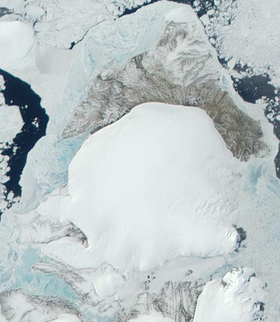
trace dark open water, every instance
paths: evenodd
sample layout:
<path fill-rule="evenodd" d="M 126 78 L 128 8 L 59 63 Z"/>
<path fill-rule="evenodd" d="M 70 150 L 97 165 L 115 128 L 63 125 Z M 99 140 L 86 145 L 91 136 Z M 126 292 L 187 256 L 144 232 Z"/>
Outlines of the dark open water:
<path fill-rule="evenodd" d="M 216 7 L 214 3 L 214 0 L 202 0 L 198 1 L 194 0 L 168 0 L 178 3 L 187 4 L 192 6 L 195 10 L 198 16 L 199 17 L 203 16 L 209 10 L 214 8 L 215 9 Z M 135 8 L 129 9 L 128 8 L 119 16 L 121 17 L 125 15 L 131 14 L 135 12 L 141 8 L 141 7 L 146 6 L 159 1 L 163 1 L 161 0 L 151 0 L 151 1 L 142 5 L 134 7 Z M 199 8 L 200 9 L 196 10 L 196 3 L 199 2 Z"/>
<path fill-rule="evenodd" d="M 25 166 L 28 153 L 29 153 L 39 139 L 46 134 L 46 128 L 49 119 L 44 108 L 41 105 L 41 98 L 34 92 L 29 84 L 1 69 L 0 70 L 0 74 L 4 77 L 6 90 L 2 91 L 5 98 L 6 104 L 10 106 L 15 105 L 19 106 L 21 115 L 24 122 L 24 124 L 20 132 L 16 136 L 8 147 L 3 150 L 1 154 L 9 156 L 8 166 L 10 167 L 10 171 L 6 174 L 11 178 L 5 184 L 7 191 L 7 195 L 11 190 L 16 197 L 21 195 L 21 188 L 19 184 L 20 177 Z M 15 152 L 14 151 L 15 146 L 17 148 Z"/>

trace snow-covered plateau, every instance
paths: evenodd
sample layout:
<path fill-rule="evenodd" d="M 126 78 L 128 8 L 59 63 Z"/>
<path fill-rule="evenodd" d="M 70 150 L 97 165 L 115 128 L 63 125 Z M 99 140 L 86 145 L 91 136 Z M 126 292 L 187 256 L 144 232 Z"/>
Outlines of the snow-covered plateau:
<path fill-rule="evenodd" d="M 0 215 L 0 322 L 129 322 L 248 322 L 259 321 L 278 322 L 280 318 L 279 273 L 280 266 L 279 237 L 280 182 L 275 173 L 274 160 L 279 143 L 264 113 L 268 105 L 267 97 L 252 103 L 245 102 L 235 90 L 234 77 L 246 77 L 266 72 L 277 88 L 279 68 L 275 17 L 266 29 L 264 18 L 273 10 L 280 13 L 275 1 L 257 6 L 251 1 L 240 0 L 188 1 L 193 6 L 167 1 L 130 1 L 0 0 Z M 16 173 L 21 189 L 19 196 L 8 184 Z M 7 75 L 15 76 L 19 86 L 12 99 L 10 87 L 12 82 Z M 23 172 L 19 173 L 15 162 L 24 152 Z M 31 147 L 25 142 L 32 132 L 39 136 Z M 262 45 L 268 32 L 272 32 L 266 47 Z M 266 63 L 267 51 L 271 52 L 269 68 Z M 251 72 L 241 69 L 247 64 Z M 32 91 L 32 96 L 26 95 L 26 90 Z M 266 31 L 259 36 L 260 27 Z"/>

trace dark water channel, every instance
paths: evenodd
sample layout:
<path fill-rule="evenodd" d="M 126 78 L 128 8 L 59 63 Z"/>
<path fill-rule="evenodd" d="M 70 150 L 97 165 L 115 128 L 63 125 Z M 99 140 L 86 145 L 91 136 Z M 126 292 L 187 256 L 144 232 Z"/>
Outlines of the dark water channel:
<path fill-rule="evenodd" d="M 206 14 L 208 10 L 217 8 L 216 7 L 214 1 L 215 0 L 198 0 L 200 1 L 194 0 L 168 0 L 170 1 L 178 3 L 186 4 L 192 6 L 192 7 L 196 12 L 199 18 L 205 14 Z M 130 14 L 134 13 L 141 8 L 156 2 L 162 1 L 164 0 L 152 0 L 150 1 L 145 3 L 141 5 L 131 8 L 126 8 L 124 12 L 119 16 L 121 17 Z M 199 4 L 198 6 L 196 5 Z"/>
<path fill-rule="evenodd" d="M 28 153 L 29 153 L 39 139 L 46 134 L 46 128 L 49 119 L 44 108 L 41 105 L 41 98 L 34 92 L 29 84 L 1 69 L 0 70 L 0 75 L 2 75 L 5 81 L 5 88 L 2 92 L 4 96 L 6 104 L 10 106 L 15 105 L 19 106 L 20 111 L 24 124 L 21 130 L 12 141 L 7 144 L 9 145 L 2 150 L 2 155 L 6 155 L 9 157 L 8 164 L 10 168 L 8 173 L 9 179 L 5 184 L 7 190 L 6 194 L 12 191 L 15 197 L 21 196 L 21 188 L 19 184 L 20 178 L 26 162 Z"/>

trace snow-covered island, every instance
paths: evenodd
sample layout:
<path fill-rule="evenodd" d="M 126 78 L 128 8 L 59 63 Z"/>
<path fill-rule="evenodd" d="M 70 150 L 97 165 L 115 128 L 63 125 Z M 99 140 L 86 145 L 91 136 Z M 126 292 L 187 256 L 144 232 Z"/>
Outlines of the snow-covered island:
<path fill-rule="evenodd" d="M 0 169 L 0 322 L 94 322 L 98 321 L 141 322 L 250 322 L 261 321 L 276 322 L 280 319 L 279 275 L 280 183 L 275 173 L 274 160 L 279 145 L 272 126 L 265 117 L 269 102 L 267 96 L 248 104 L 237 94 L 235 79 L 263 73 L 266 51 L 260 48 L 257 27 L 252 32 L 252 39 L 247 35 L 250 24 L 254 25 L 251 2 L 225 0 L 212 2 L 190 1 L 188 5 L 162 0 L 151 4 L 140 0 L 68 1 L 2 0 L 0 7 Z M 18 169 L 13 161 L 25 153 L 21 171 L 18 175 L 21 191 L 19 196 L 7 184 Z M 14 77 L 23 84 L 15 94 L 15 100 L 5 97 L 5 91 L 11 84 L 7 75 Z M 277 89 L 279 68 L 275 50 L 268 75 Z M 39 103 L 40 113 L 28 113 L 37 105 L 16 103 L 24 101 L 27 86 Z M 242 27 L 251 49 L 241 50 L 244 43 L 240 37 L 238 24 Z M 27 144 L 24 134 L 40 133 L 31 147 Z M 255 44 L 260 53 L 252 64 L 250 55 Z M 250 72 L 239 71 L 234 67 L 243 65 L 253 66 Z M 270 49 L 276 36 L 272 35 L 268 44 Z"/>

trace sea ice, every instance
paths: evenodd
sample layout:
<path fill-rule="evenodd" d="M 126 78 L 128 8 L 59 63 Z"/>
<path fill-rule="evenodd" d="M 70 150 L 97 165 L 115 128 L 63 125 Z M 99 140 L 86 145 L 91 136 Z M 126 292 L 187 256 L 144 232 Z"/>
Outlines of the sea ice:
<path fill-rule="evenodd" d="M 18 106 L 14 106 L 0 105 L 0 143 L 5 142 L 7 142 L 13 139 L 23 126 L 23 122 L 20 111 Z"/>

